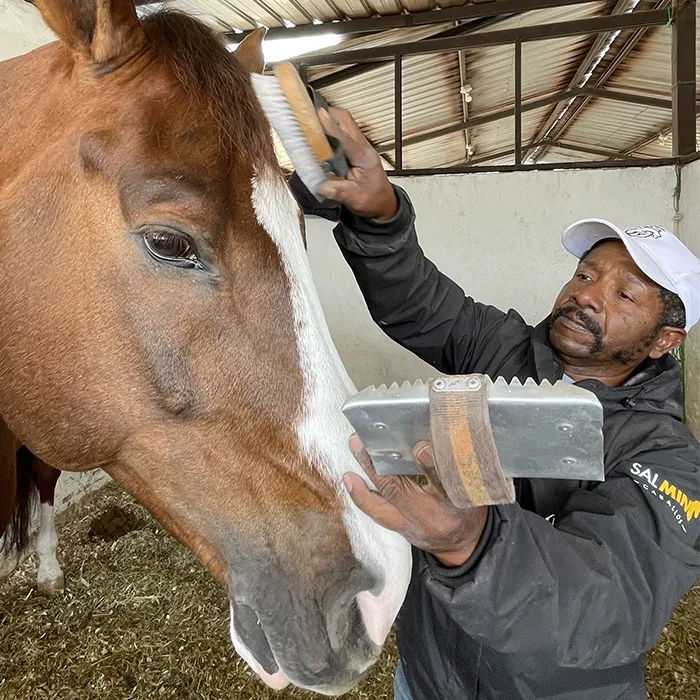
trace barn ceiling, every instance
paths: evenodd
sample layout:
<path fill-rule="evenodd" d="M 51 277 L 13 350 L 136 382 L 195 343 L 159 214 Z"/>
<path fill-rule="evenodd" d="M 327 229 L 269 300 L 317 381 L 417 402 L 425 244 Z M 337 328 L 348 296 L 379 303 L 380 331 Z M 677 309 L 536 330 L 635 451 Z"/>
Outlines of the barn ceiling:
<path fill-rule="evenodd" d="M 530 41 L 522 45 L 522 104 L 532 103 L 522 114 L 523 163 L 543 163 L 671 157 L 673 150 L 671 101 L 672 93 L 672 30 L 670 25 Z M 559 0 L 496 0 L 468 3 L 457 0 L 222 0 L 169 0 L 167 4 L 195 14 L 226 34 L 233 47 L 248 30 L 267 26 L 269 43 L 294 40 L 297 52 L 331 43 L 328 47 L 309 52 L 309 56 L 409 43 L 468 34 L 476 36 L 482 33 L 663 9 L 672 21 L 671 0 Z M 402 65 L 402 108 L 403 170 L 465 165 L 506 165 L 514 162 L 515 53 L 513 44 L 465 46 L 464 50 L 405 56 Z M 371 142 L 384 154 L 387 169 L 394 166 L 394 63 L 390 60 L 344 65 L 309 65 L 306 78 L 331 104 L 349 108 Z M 649 98 L 644 104 L 601 97 L 603 91 Z M 583 89 L 599 92 L 547 103 L 557 93 Z M 160 5 L 144 2 L 139 11 L 148 12 Z M 700 51 L 700 32 L 696 49 Z"/>

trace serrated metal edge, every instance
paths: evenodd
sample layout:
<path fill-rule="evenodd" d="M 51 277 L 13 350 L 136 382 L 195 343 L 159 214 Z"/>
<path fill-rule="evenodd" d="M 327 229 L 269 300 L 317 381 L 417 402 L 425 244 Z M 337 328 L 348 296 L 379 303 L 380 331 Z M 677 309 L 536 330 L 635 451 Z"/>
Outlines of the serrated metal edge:
<path fill-rule="evenodd" d="M 532 378 L 527 378 L 523 383 L 516 376 L 508 383 L 503 376 L 492 380 L 487 377 L 490 389 L 494 387 L 494 397 L 502 397 L 511 394 L 530 394 L 534 397 L 568 398 L 583 400 L 587 398 L 593 403 L 599 403 L 597 398 L 592 392 L 559 379 L 553 383 L 546 379 L 542 380 L 539 384 Z M 370 385 L 351 398 L 346 405 L 365 402 L 369 400 L 412 398 L 419 398 L 428 394 L 428 388 L 434 380 L 430 379 L 426 381 L 419 379 L 413 382 L 405 381 L 401 384 L 394 382 L 389 385 Z"/>

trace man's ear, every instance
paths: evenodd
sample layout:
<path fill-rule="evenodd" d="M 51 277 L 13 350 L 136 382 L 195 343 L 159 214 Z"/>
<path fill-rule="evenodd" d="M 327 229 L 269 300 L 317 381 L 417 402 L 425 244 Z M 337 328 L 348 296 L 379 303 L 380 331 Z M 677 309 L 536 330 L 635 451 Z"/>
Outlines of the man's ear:
<path fill-rule="evenodd" d="M 651 344 L 648 356 L 653 359 L 658 359 L 682 344 L 688 335 L 684 329 L 676 328 L 669 326 L 664 326 L 659 332 L 656 338 Z"/>
<path fill-rule="evenodd" d="M 47 24 L 64 44 L 75 54 L 85 57 L 88 62 L 105 71 L 113 69 L 138 53 L 146 45 L 146 38 L 137 16 L 133 0 L 33 0 Z"/>
<path fill-rule="evenodd" d="M 266 28 L 258 28 L 246 36 L 241 42 L 234 52 L 234 55 L 248 73 L 262 73 L 264 70 L 265 62 L 262 47 L 263 40 L 267 32 Z"/>

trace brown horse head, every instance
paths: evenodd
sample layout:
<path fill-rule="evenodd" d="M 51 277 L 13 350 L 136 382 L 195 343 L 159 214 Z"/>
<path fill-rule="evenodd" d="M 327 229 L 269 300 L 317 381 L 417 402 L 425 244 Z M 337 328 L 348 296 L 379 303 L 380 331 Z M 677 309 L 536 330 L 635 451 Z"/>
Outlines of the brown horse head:
<path fill-rule="evenodd" d="M 139 23 L 131 0 L 37 0 L 38 8 L 61 41 L 0 65 L 0 416 L 37 456 L 60 469 L 86 470 L 100 465 L 142 501 L 171 533 L 192 549 L 226 588 L 231 602 L 231 634 L 237 650 L 268 683 L 281 688 L 288 682 L 332 695 L 353 685 L 374 662 L 405 593 L 410 565 L 409 548 L 402 539 L 376 526 L 352 506 L 340 482 L 344 471 L 358 470 L 345 445 L 350 431 L 339 410 L 352 387 L 333 347 L 303 249 L 299 211 L 276 165 L 270 132 L 251 90 L 248 72 L 262 67 L 260 35 L 252 35 L 233 57 L 203 25 L 178 13 L 156 14 Z"/>

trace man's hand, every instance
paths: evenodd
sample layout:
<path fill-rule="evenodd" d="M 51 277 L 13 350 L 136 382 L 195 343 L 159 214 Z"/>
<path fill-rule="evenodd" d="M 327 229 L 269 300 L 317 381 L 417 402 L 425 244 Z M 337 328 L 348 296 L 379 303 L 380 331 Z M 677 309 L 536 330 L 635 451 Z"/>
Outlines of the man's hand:
<path fill-rule="evenodd" d="M 383 527 L 397 532 L 418 549 L 431 553 L 445 565 L 451 567 L 461 566 L 469 559 L 478 542 L 486 522 L 487 508 L 483 506 L 465 510 L 458 509 L 450 502 L 437 476 L 431 446 L 427 443 L 421 443 L 414 449 L 414 457 L 428 479 L 428 486 L 423 488 L 406 476 L 381 476 L 376 473 L 370 457 L 358 437 L 354 435 L 350 441 L 350 450 L 378 491 L 371 491 L 364 480 L 357 475 L 349 473 L 344 475 L 344 482 L 354 503 L 365 513 Z"/>
<path fill-rule="evenodd" d="M 398 203 L 396 195 L 382 167 L 379 156 L 367 141 L 349 112 L 342 109 L 331 107 L 329 111 L 322 109 L 318 112 L 320 120 L 326 132 L 340 141 L 351 168 L 345 179 L 336 179 L 330 180 L 320 188 L 321 194 L 340 203 L 355 214 L 368 218 L 384 220 L 392 218 L 398 210 Z"/>

